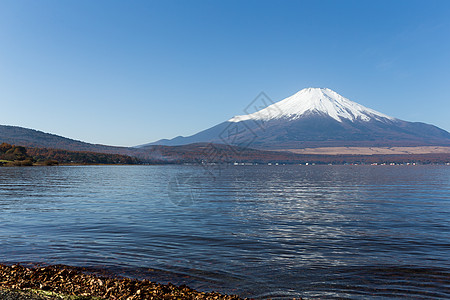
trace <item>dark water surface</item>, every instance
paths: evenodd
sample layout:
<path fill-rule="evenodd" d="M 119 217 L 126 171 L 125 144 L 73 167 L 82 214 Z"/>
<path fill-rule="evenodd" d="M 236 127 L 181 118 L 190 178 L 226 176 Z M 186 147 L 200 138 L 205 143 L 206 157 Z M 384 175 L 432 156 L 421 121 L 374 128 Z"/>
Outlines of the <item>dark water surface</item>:
<path fill-rule="evenodd" d="M 235 166 L 213 171 L 213 177 L 200 166 L 88 166 L 84 167 L 56 167 L 0 168 L 0 263 L 31 262 L 102 268 L 117 274 L 188 285 L 201 290 L 214 290 L 259 298 L 381 298 L 450 299 L 450 166 Z"/>

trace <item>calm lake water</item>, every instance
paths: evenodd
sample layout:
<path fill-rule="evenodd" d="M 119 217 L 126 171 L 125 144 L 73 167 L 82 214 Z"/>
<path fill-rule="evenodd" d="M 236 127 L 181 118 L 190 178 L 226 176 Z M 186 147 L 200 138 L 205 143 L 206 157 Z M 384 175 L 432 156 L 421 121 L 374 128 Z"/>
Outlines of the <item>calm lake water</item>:
<path fill-rule="evenodd" d="M 222 168 L 194 166 L 87 166 L 83 167 L 48 167 L 0 168 L 0 262 L 7 263 L 25 262 L 51 264 L 64 264 L 105 269 L 114 274 L 187 285 L 205 291 L 213 290 L 258 298 L 349 298 L 353 299 L 382 298 L 449 299 L 450 295 L 450 166 L 231 166 Z"/>

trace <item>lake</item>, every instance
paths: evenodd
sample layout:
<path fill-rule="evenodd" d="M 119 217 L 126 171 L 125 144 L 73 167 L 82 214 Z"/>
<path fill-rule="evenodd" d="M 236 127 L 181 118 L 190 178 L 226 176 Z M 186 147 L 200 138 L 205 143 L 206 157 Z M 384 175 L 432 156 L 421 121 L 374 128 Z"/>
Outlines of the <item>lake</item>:
<path fill-rule="evenodd" d="M 199 290 L 236 293 L 244 297 L 267 298 L 324 298 L 377 299 L 396 298 L 439 299 L 450 298 L 450 166 L 274 166 L 255 166 L 80 166 L 0 168 L 0 263 L 18 263 L 64 264 L 105 270 L 113 274 L 188 285 Z"/>

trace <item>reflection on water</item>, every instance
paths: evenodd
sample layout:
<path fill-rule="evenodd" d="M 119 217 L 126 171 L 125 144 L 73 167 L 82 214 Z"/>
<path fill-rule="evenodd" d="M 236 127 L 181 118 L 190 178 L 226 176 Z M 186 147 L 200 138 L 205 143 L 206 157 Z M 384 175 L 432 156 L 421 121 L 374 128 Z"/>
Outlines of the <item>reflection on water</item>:
<path fill-rule="evenodd" d="M 235 166 L 221 170 L 220 176 L 210 177 L 200 166 L 91 166 L 75 167 L 0 168 L 0 262 L 37 262 L 51 264 L 66 264 L 104 269 L 119 274 L 162 281 L 186 283 L 198 289 L 238 293 L 243 296 L 282 298 L 290 297 L 353 298 L 400 297 L 425 299 L 450 297 L 450 168 L 433 166 Z M 191 198 L 182 197 L 184 192 L 189 193 Z"/>

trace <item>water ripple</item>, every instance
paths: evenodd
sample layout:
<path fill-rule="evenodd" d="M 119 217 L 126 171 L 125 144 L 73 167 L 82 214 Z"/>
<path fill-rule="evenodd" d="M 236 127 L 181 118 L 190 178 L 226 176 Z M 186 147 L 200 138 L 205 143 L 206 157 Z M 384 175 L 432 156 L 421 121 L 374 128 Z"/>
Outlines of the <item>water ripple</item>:
<path fill-rule="evenodd" d="M 224 168 L 219 176 L 211 177 L 200 166 L 89 166 L 84 167 L 0 168 L 0 261 L 76 265 L 139 278 L 145 278 L 166 282 L 184 283 L 203 290 L 215 290 L 259 298 L 347 298 L 352 299 L 383 298 L 450 299 L 450 169 L 444 166 L 245 166 Z M 168 184 L 174 177 L 186 185 L 174 194 L 168 193 Z M 172 201 L 168 196 L 192 196 L 189 202 Z"/>

